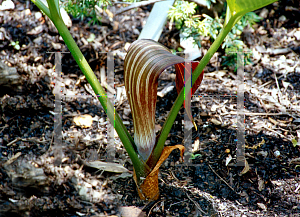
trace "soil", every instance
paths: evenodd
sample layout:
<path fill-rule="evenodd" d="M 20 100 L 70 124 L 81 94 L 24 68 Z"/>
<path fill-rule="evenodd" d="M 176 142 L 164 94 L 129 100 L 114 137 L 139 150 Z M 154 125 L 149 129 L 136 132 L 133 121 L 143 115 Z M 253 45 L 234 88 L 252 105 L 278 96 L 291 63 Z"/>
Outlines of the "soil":
<path fill-rule="evenodd" d="M 237 74 L 232 67 L 220 64 L 225 50 L 219 49 L 206 68 L 203 82 L 192 98 L 192 112 L 198 128 L 191 135 L 192 145 L 187 147 L 185 162 L 181 161 L 179 151 L 173 151 L 160 169 L 159 180 L 160 196 L 157 201 L 140 201 L 132 175 L 132 163 L 119 138 L 115 133 L 113 162 L 118 164 L 91 167 L 91 162 L 107 162 L 109 149 L 106 114 L 62 40 L 50 23 L 33 3 L 26 1 L 14 1 L 16 9 L 0 11 L 0 69 L 7 67 L 17 79 L 0 86 L 1 117 L 0 122 L 0 216 L 300 216 L 300 60 L 300 5 L 298 1 L 287 1 L 273 4 L 255 12 L 264 18 L 251 28 L 246 28 L 243 33 L 243 40 L 248 49 L 252 51 L 252 64 L 245 66 L 244 86 L 245 128 L 245 159 L 242 166 L 237 166 L 237 120 Z M 115 16 L 112 20 L 104 13 L 102 25 L 89 25 L 87 18 L 83 20 L 72 18 L 71 34 L 101 82 L 101 70 L 107 67 L 107 52 L 114 52 L 115 88 L 115 108 L 130 133 L 133 134 L 133 125 L 123 81 L 123 61 L 126 54 L 125 44 L 135 42 L 151 10 L 152 5 L 134 9 Z M 163 124 L 177 96 L 176 87 L 162 96 L 158 96 L 156 112 L 158 131 Z M 54 136 L 55 112 L 55 82 L 61 81 L 62 133 L 59 146 Z M 182 108 L 169 135 L 166 145 L 183 144 L 185 136 L 183 132 L 184 109 Z M 178 30 L 167 23 L 158 42 L 176 51 L 180 45 Z M 174 68 L 162 72 L 159 82 L 159 92 L 169 86 L 174 86 Z M 60 77 L 55 72 L 55 52 L 62 52 L 62 72 Z M 202 53 L 206 52 L 211 44 L 210 38 L 202 38 Z M 107 9 L 115 12 L 121 4 L 114 4 Z M 76 124 L 75 117 L 82 117 L 82 122 Z M 96 36 L 94 40 L 88 41 L 92 33 Z M 20 49 L 11 44 L 18 41 Z"/>

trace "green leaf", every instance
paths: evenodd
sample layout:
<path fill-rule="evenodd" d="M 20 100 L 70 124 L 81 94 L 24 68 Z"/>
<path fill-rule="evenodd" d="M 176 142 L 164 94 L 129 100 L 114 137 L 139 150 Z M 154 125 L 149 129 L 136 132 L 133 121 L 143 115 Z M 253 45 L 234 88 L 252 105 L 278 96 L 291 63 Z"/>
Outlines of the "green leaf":
<path fill-rule="evenodd" d="M 298 142 L 294 137 L 292 140 L 292 142 L 294 147 L 296 147 L 298 144 L 300 147 L 300 144 Z"/>
<path fill-rule="evenodd" d="M 95 34 L 91 33 L 88 39 L 86 40 L 89 42 L 93 42 L 96 37 L 95 38 Z"/>
<path fill-rule="evenodd" d="M 242 16 L 248 12 L 256 10 L 272 3 L 276 2 L 276 0 L 227 0 L 227 3 L 230 10 L 231 16 L 235 16 L 233 15 L 239 16 L 243 15 Z"/>

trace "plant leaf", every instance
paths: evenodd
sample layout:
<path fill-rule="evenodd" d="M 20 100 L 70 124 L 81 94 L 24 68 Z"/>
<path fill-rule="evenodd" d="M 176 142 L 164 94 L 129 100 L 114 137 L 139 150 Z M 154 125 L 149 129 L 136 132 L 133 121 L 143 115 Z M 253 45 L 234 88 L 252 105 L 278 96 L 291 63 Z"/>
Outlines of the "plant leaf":
<path fill-rule="evenodd" d="M 138 152 L 144 161 L 146 162 L 151 154 L 156 142 L 155 125 L 155 113 L 157 94 L 158 78 L 162 71 L 168 67 L 175 64 L 184 63 L 186 59 L 172 54 L 169 49 L 155 41 L 147 39 L 142 39 L 134 42 L 130 47 L 124 61 L 124 76 L 126 92 L 132 112 L 132 114 L 134 125 L 134 139 Z M 181 69 L 183 66 L 175 66 Z M 181 83 L 179 79 L 177 83 Z"/>
<path fill-rule="evenodd" d="M 278 0 L 228 0 L 227 3 L 230 10 L 231 16 L 235 15 L 236 14 L 244 15 L 245 13 L 256 10 L 270 4 Z"/>
<path fill-rule="evenodd" d="M 165 68 L 177 63 L 184 62 L 183 58 L 174 55 L 165 47 L 154 41 L 143 39 L 134 42 L 130 47 L 124 61 L 124 76 L 126 92 L 132 112 L 132 114 L 134 125 L 134 141 L 137 147 L 139 153 L 143 160 L 146 161 L 150 155 L 155 144 L 156 137 L 155 132 L 155 112 L 157 96 L 158 77 Z"/>

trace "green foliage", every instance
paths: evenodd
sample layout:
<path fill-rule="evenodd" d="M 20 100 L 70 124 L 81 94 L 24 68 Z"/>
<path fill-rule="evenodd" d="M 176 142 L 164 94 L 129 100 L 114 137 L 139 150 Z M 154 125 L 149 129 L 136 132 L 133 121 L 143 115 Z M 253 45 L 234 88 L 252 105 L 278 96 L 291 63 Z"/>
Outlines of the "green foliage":
<path fill-rule="evenodd" d="M 225 39 L 224 44 L 223 42 L 222 48 L 226 48 L 235 47 L 240 50 L 243 49 L 244 44 L 240 39 L 241 33 L 242 35 L 243 29 L 247 26 L 252 27 L 255 23 L 260 21 L 262 18 L 257 15 L 253 12 L 248 12 L 250 13 L 245 14 L 236 24 L 229 33 Z"/>
<path fill-rule="evenodd" d="M 225 39 L 223 43 L 222 48 L 225 48 L 225 51 L 227 55 L 222 57 L 224 60 L 222 63 L 222 65 L 230 67 L 234 67 L 235 72 L 237 70 L 236 61 L 236 51 L 242 51 L 245 46 L 243 42 L 240 37 L 244 28 L 247 26 L 252 27 L 255 23 L 260 21 L 262 18 L 257 15 L 253 12 L 249 12 L 242 17 L 232 29 L 229 33 Z M 252 63 L 251 58 L 250 58 L 252 54 L 249 52 L 245 53 L 244 54 L 244 64 L 247 65 Z"/>
<path fill-rule="evenodd" d="M 201 157 L 203 156 L 200 154 L 195 154 L 191 153 L 190 156 L 190 160 L 193 160 L 196 159 L 198 156 Z"/>
<path fill-rule="evenodd" d="M 200 42 L 201 42 L 200 36 L 210 36 L 214 39 L 216 38 L 219 32 L 222 28 L 221 19 L 214 19 L 206 15 L 203 15 L 204 19 L 200 20 L 201 15 L 194 15 L 196 11 L 197 5 L 192 2 L 190 3 L 186 1 L 181 0 L 177 0 L 172 8 L 171 7 L 168 13 L 168 17 L 171 22 L 175 22 L 175 27 L 181 30 L 187 37 L 192 37 L 197 45 L 200 47 L 201 46 Z"/>
<path fill-rule="evenodd" d="M 109 0 L 69 0 L 64 2 L 63 1 L 63 6 L 67 12 L 71 14 L 72 16 L 76 18 L 80 18 L 82 21 L 84 17 L 89 17 L 92 19 L 88 22 L 91 23 L 96 24 L 100 22 L 101 18 L 99 15 L 99 10 L 98 12 L 97 7 L 100 8 L 106 8 L 112 2 Z"/>
<path fill-rule="evenodd" d="M 9 44 L 15 48 L 13 49 L 20 50 L 20 48 L 19 41 L 13 42 L 15 41 L 13 41 Z"/>
<path fill-rule="evenodd" d="M 223 59 L 222 64 L 224 66 L 235 68 L 233 69 L 236 73 L 237 67 L 236 63 L 237 57 L 237 53 L 234 52 L 230 53 L 232 52 L 228 53 L 227 54 L 226 56 L 222 56 Z M 252 64 L 251 57 L 251 53 L 244 53 L 244 65 Z M 237 51 L 236 48 L 235 51 Z"/>
<path fill-rule="evenodd" d="M 299 146 L 300 146 L 300 141 L 299 143 L 300 139 L 297 141 L 296 138 L 293 138 L 292 141 L 294 147 Z"/>
<path fill-rule="evenodd" d="M 187 35 L 187 38 L 192 37 L 197 45 L 201 48 L 201 40 L 200 36 L 210 36 L 212 40 L 216 39 L 223 26 L 225 15 L 221 15 L 220 18 L 213 18 L 207 15 L 203 14 L 202 16 L 204 19 L 200 20 L 201 16 L 200 15 L 194 15 L 196 11 L 197 6 L 194 2 L 190 3 L 182 0 L 177 0 L 174 5 L 169 11 L 168 16 L 171 22 L 175 22 L 176 28 L 181 30 L 184 35 Z M 246 26 L 253 27 L 251 26 L 262 19 L 253 12 L 249 12 L 242 17 L 236 24 L 229 33 L 222 44 L 222 48 L 228 50 L 228 49 L 243 50 L 244 44 L 240 37 L 243 31 Z M 235 54 L 226 52 L 229 56 L 224 57 L 223 65 L 235 66 Z M 245 64 L 251 63 L 250 58 L 250 54 L 246 54 Z"/>

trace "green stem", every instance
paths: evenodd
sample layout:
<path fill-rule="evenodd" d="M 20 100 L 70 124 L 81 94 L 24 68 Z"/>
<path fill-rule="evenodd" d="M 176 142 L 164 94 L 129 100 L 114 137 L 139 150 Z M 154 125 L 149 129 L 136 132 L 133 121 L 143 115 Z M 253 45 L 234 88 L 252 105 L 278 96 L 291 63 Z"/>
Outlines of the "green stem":
<path fill-rule="evenodd" d="M 145 165 L 139 158 L 137 154 L 134 149 L 135 146 L 132 138 L 126 129 L 118 114 L 114 112 L 114 108 L 111 102 L 107 98 L 106 92 L 104 90 L 101 86 L 97 78 L 90 67 L 71 35 L 68 29 L 61 18 L 58 9 L 58 3 L 53 0 L 47 0 L 50 10 L 44 8 L 45 5 L 39 0 L 35 0 L 37 1 L 33 1 L 39 8 L 49 16 L 56 27 L 59 33 L 62 37 L 78 65 L 95 92 L 99 96 L 98 98 L 105 112 L 107 113 L 111 123 L 115 123 L 115 128 L 123 144 L 131 159 L 136 172 L 138 178 L 145 175 L 147 173 Z"/>
<path fill-rule="evenodd" d="M 184 88 L 182 88 L 182 89 L 173 105 L 165 123 L 164 124 L 159 138 L 156 146 L 154 150 L 153 151 L 153 162 L 157 162 L 159 158 L 164 147 L 164 145 L 169 133 L 178 113 L 184 101 Z M 204 68 L 209 62 L 213 55 L 218 49 L 225 38 L 232 28 L 237 18 L 235 17 L 231 17 L 231 18 L 227 24 L 222 30 L 206 54 L 201 60 L 198 66 L 193 73 L 192 79 L 193 83 L 192 82 L 193 85 L 202 72 Z"/>
<path fill-rule="evenodd" d="M 42 11 L 51 19 L 51 16 L 49 8 L 43 4 L 40 0 L 30 0 Z"/>

